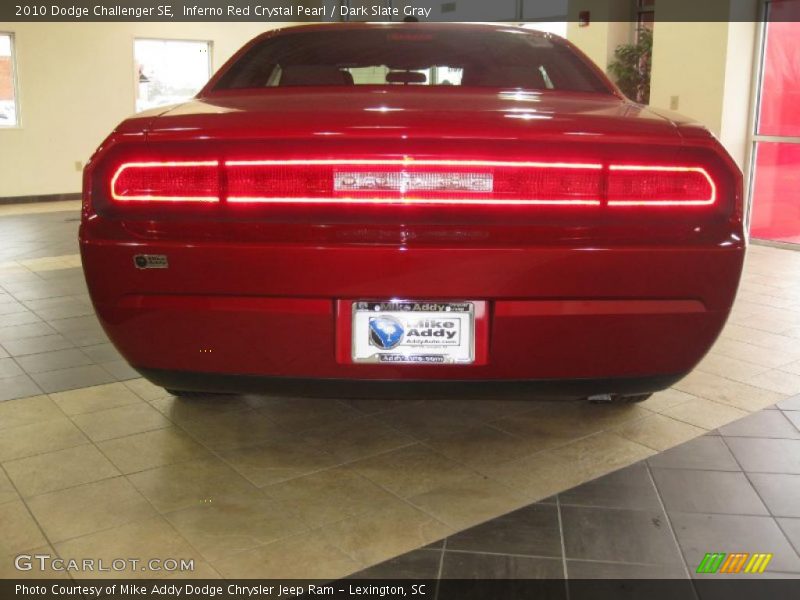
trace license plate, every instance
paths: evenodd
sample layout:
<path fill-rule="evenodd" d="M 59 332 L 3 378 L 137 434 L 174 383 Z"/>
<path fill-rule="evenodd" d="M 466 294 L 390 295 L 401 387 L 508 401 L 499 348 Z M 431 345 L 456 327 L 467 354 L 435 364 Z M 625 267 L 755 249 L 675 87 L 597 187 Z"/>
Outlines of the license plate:
<path fill-rule="evenodd" d="M 359 301 L 352 304 L 352 361 L 362 363 L 467 364 L 475 361 L 475 308 L 472 302 L 454 302 L 450 303 L 402 301 Z"/>

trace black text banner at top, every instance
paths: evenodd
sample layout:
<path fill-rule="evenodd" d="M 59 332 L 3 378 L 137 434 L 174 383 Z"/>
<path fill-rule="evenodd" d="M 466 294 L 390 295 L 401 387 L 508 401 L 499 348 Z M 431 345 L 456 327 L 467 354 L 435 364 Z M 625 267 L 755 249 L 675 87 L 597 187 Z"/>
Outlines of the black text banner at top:
<path fill-rule="evenodd" d="M 505 0 L 501 1 L 473 0 L 163 0 L 66 0 L 35 1 L 3 0 L 0 4 L 0 22 L 76 22 L 87 21 L 221 22 L 374 21 L 402 21 L 406 19 L 446 22 L 493 21 L 500 22 L 557 22 L 574 21 L 590 27 L 592 23 L 612 21 L 637 21 L 638 15 L 633 2 L 629 12 L 616 10 L 608 0 Z M 738 2 L 731 0 L 659 0 L 655 5 L 653 17 L 654 21 L 695 22 L 800 21 L 800 0 L 771 0 L 767 2 Z"/>

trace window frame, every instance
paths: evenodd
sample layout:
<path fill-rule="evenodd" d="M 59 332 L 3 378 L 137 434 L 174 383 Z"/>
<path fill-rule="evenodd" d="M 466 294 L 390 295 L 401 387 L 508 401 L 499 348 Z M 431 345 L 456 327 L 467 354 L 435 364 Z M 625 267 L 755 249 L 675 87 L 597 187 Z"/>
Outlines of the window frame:
<path fill-rule="evenodd" d="M 136 42 L 141 41 L 170 42 L 205 44 L 207 45 L 208 78 L 198 92 L 202 91 L 214 75 L 213 52 L 214 54 L 214 40 L 208 39 L 184 38 L 173 38 L 150 36 L 133 36 L 131 45 L 132 55 L 132 75 L 134 83 L 134 92 L 132 100 L 133 107 L 132 111 L 134 115 L 143 112 L 137 109 L 138 89 L 138 74 L 136 68 L 137 61 L 136 48 Z"/>
<path fill-rule="evenodd" d="M 7 130 L 22 129 L 22 118 L 21 101 L 19 80 L 17 60 L 16 36 L 14 31 L 0 30 L 0 36 L 8 36 L 10 44 L 11 74 L 11 82 L 13 93 L 13 98 L 15 113 L 15 123 L 12 125 L 0 126 L 0 130 Z"/>

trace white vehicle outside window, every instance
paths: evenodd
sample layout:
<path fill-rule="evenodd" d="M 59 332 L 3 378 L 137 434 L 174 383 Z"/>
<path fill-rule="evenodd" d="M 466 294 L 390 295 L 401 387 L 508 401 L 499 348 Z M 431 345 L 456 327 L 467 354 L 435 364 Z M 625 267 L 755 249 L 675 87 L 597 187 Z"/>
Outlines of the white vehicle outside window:
<path fill-rule="evenodd" d="M 194 96 L 209 79 L 211 72 L 211 41 L 194 41 L 151 39 L 138 39 L 134 41 L 135 75 L 137 80 L 136 97 L 136 112 L 156 107 L 184 102 Z"/>

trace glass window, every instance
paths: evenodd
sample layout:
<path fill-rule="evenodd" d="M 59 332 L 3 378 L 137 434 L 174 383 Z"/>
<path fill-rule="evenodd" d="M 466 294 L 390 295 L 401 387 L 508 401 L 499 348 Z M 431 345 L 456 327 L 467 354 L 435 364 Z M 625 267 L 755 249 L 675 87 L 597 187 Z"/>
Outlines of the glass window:
<path fill-rule="evenodd" d="M 797 37 L 800 32 L 800 24 L 792 21 L 779 21 L 780 15 L 772 15 L 776 20 L 768 22 L 766 32 L 766 41 L 760 100 L 760 111 L 757 134 L 762 135 L 800 137 L 800 44 Z M 770 3 L 770 11 L 779 13 L 787 4 L 780 3 L 774 4 Z"/>
<path fill-rule="evenodd" d="M 800 168 L 800 144 L 773 142 L 757 142 L 756 149 L 753 190 L 753 205 L 750 228 L 751 236 L 755 238 L 791 243 L 800 243 Z"/>
<path fill-rule="evenodd" d="M 19 123 L 16 84 L 16 74 L 14 56 L 13 34 L 0 33 L 0 127 L 16 127 Z"/>
<path fill-rule="evenodd" d="M 643 30 L 647 30 L 652 33 L 654 28 L 655 18 L 655 0 L 637 0 L 635 9 L 637 22 L 636 33 L 637 42 L 640 34 Z"/>
<path fill-rule="evenodd" d="M 783 0 L 767 3 L 768 19 L 764 26 L 765 36 L 763 53 L 761 57 L 761 84 L 757 94 L 759 111 L 754 139 L 755 145 L 751 166 L 750 234 L 754 238 L 786 243 L 800 244 L 800 124 L 800 45 L 796 42 L 800 36 L 800 22 L 791 19 L 800 6 L 800 0 Z"/>
<path fill-rule="evenodd" d="M 134 52 L 137 82 L 136 99 L 136 111 L 182 102 L 196 95 L 210 77 L 210 42 L 173 40 L 140 39 L 134 41 Z"/>
<path fill-rule="evenodd" d="M 519 30 L 441 29 L 423 31 L 419 29 L 359 30 L 343 28 L 339 30 L 290 33 L 267 38 L 250 48 L 222 77 L 215 90 L 266 88 L 280 86 L 419 85 L 483 87 L 611 93 L 609 87 L 567 45 L 556 39 L 533 32 L 527 33 Z"/>

